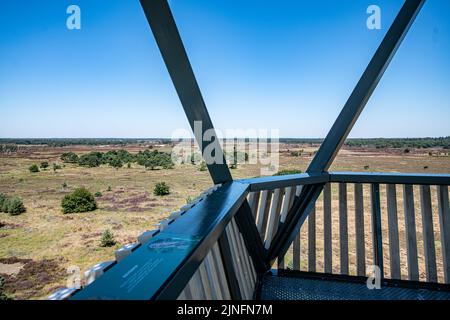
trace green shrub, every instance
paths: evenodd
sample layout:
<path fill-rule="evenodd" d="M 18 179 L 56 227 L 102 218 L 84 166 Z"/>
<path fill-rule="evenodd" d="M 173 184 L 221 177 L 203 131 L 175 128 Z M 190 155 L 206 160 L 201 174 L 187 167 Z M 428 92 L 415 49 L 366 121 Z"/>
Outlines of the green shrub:
<path fill-rule="evenodd" d="M 58 170 L 62 169 L 61 165 L 54 163 L 53 164 L 53 171 L 56 172 Z"/>
<path fill-rule="evenodd" d="M 66 195 L 63 199 L 61 204 L 62 208 L 62 211 L 64 214 L 71 213 L 88 212 L 97 209 L 97 204 L 93 195 L 86 189 L 83 186 L 82 188 L 78 188 L 71 193 Z"/>
<path fill-rule="evenodd" d="M 64 189 L 68 187 L 67 183 L 65 181 L 62 185 L 63 190 Z"/>
<path fill-rule="evenodd" d="M 8 198 L 4 201 L 3 206 L 3 211 L 7 213 L 12 216 L 19 215 L 24 212 L 27 210 L 26 209 L 23 203 L 22 199 L 21 199 L 17 197 L 12 197 L 14 198 Z"/>
<path fill-rule="evenodd" d="M 5 212 L 5 210 L 3 210 L 3 207 L 6 200 L 7 202 L 7 198 L 5 194 L 1 193 L 0 194 L 0 212 Z"/>
<path fill-rule="evenodd" d="M 115 245 L 116 243 L 114 236 L 110 230 L 108 229 L 104 231 L 101 237 L 100 244 L 101 247 L 110 247 Z"/>
<path fill-rule="evenodd" d="M 91 168 L 100 166 L 100 165 L 102 162 L 102 157 L 103 157 L 102 153 L 98 152 L 90 152 L 90 153 L 80 156 L 78 162 L 80 166 L 88 167 Z"/>
<path fill-rule="evenodd" d="M 69 153 L 63 153 L 60 158 L 64 163 L 78 163 L 79 158 L 78 155 L 72 152 L 67 152 Z"/>
<path fill-rule="evenodd" d="M 199 171 L 205 171 L 207 170 L 207 166 L 205 162 L 203 161 L 202 161 L 199 168 Z"/>
<path fill-rule="evenodd" d="M 49 163 L 46 161 L 42 162 L 41 161 L 40 168 L 41 168 L 45 170 L 46 169 L 49 167 Z"/>
<path fill-rule="evenodd" d="M 30 173 L 35 173 L 39 172 L 39 169 L 37 165 L 35 164 L 34 164 L 30 166 L 29 169 Z"/>
<path fill-rule="evenodd" d="M 97 191 L 94 195 L 96 198 L 101 197 L 102 197 L 102 193 L 99 191 Z"/>
<path fill-rule="evenodd" d="M 281 176 L 285 175 L 298 174 L 302 173 L 302 170 L 292 169 L 283 169 L 285 170 L 281 170 L 277 172 L 274 176 Z"/>
<path fill-rule="evenodd" d="M 11 300 L 11 298 L 4 293 L 4 285 L 5 281 L 3 277 L 0 276 L 0 301 Z"/>
<path fill-rule="evenodd" d="M 168 185 L 164 182 L 158 182 L 155 186 L 154 191 L 154 195 L 161 196 L 167 195 L 170 193 L 170 189 Z"/>
<path fill-rule="evenodd" d="M 110 186 L 108 186 L 107 191 L 110 192 L 112 191 L 112 187 Z"/>
<path fill-rule="evenodd" d="M 113 158 L 109 161 L 109 165 L 117 169 L 121 168 L 123 165 L 123 163 L 119 157 L 115 157 Z"/>

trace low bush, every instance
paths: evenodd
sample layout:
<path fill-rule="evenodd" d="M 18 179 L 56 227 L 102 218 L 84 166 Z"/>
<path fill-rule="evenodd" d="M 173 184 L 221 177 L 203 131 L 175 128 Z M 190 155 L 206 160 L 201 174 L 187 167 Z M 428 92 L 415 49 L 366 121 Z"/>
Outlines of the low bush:
<path fill-rule="evenodd" d="M 61 165 L 57 164 L 58 163 L 53 163 L 53 171 L 56 172 L 58 170 L 62 169 Z"/>
<path fill-rule="evenodd" d="M 76 213 L 93 211 L 97 209 L 97 204 L 93 195 L 86 189 L 84 187 L 78 188 L 71 193 L 66 195 L 63 199 L 61 203 L 62 209 L 63 214 L 71 213 Z"/>
<path fill-rule="evenodd" d="M 30 166 L 29 169 L 30 173 L 35 173 L 39 172 L 39 167 L 35 164 L 34 164 Z"/>
<path fill-rule="evenodd" d="M 6 195 L 2 193 L 0 193 L 0 212 L 4 212 L 3 207 L 4 204 L 7 199 Z"/>
<path fill-rule="evenodd" d="M 110 247 L 115 245 L 116 243 L 114 236 L 110 230 L 108 229 L 104 231 L 101 237 L 100 244 L 101 247 Z"/>
<path fill-rule="evenodd" d="M 302 170 L 294 169 L 284 169 L 279 171 L 275 174 L 273 175 L 276 176 L 281 176 L 285 175 L 298 174 L 302 173 Z"/>
<path fill-rule="evenodd" d="M 11 197 L 13 198 L 8 198 L 4 201 L 3 206 L 3 211 L 7 213 L 12 216 L 19 215 L 24 212 L 27 210 L 26 209 L 21 198 L 17 197 Z"/>
<path fill-rule="evenodd" d="M 72 152 L 67 152 L 69 153 L 63 153 L 60 158 L 64 163 L 78 163 L 79 158 L 78 155 Z"/>
<path fill-rule="evenodd" d="M 41 168 L 45 170 L 46 169 L 49 167 L 49 163 L 46 161 L 42 162 L 41 161 L 40 168 Z"/>
<path fill-rule="evenodd" d="M 94 195 L 96 198 L 101 197 L 102 197 L 102 193 L 99 191 L 97 191 Z"/>
<path fill-rule="evenodd" d="M 154 195 L 161 196 L 167 195 L 170 194 L 170 187 L 164 182 L 158 182 L 155 186 L 154 191 Z"/>

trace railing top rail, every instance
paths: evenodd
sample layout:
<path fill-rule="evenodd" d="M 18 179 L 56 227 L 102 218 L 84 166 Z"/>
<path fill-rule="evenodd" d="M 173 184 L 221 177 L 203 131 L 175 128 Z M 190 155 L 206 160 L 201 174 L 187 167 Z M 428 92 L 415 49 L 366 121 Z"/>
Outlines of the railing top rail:
<path fill-rule="evenodd" d="M 264 190 L 272 190 L 291 186 L 304 185 L 333 182 L 354 183 L 372 183 L 395 184 L 435 185 L 450 185 L 450 174 L 433 174 L 411 173 L 397 173 L 375 172 L 327 172 L 320 174 L 310 174 L 306 173 L 278 176 L 271 176 L 236 180 L 236 182 L 242 183 L 250 185 L 250 192 L 254 192 Z"/>
<path fill-rule="evenodd" d="M 302 174 L 297 174 L 277 176 L 272 176 L 253 178 L 246 179 L 236 180 L 236 182 L 242 183 L 250 185 L 250 190 L 251 192 L 263 190 L 269 190 L 286 187 L 292 186 L 314 184 L 320 183 L 324 183 L 329 182 L 328 173 L 317 174 L 301 173 Z"/>
<path fill-rule="evenodd" d="M 374 183 L 397 184 L 433 185 L 450 185 L 450 174 L 432 174 L 410 173 L 402 173 L 358 172 L 329 172 L 329 181 L 332 182 L 361 183 Z"/>
<path fill-rule="evenodd" d="M 248 193 L 249 186 L 243 183 L 230 182 L 225 184 L 212 194 L 197 204 L 186 213 L 180 217 L 148 242 L 141 246 L 102 276 L 82 290 L 77 293 L 71 298 L 77 300 L 100 299 L 126 299 L 141 300 L 174 298 L 181 292 L 244 201 Z"/>

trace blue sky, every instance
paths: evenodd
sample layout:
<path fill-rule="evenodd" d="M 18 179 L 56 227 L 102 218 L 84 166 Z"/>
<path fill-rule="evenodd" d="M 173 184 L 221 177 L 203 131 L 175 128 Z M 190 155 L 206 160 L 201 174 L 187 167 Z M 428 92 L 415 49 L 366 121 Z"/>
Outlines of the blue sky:
<path fill-rule="evenodd" d="M 170 0 L 171 6 L 213 122 L 218 129 L 247 128 L 280 129 L 281 137 L 324 137 L 344 104 L 401 6 L 402 0 L 301 1 L 297 0 Z M 170 137 L 173 130 L 189 127 L 138 0 L 11 0 L 0 2 L 0 137 Z M 351 137 L 409 137 L 450 135 L 450 0 L 428 0 L 352 132 Z M 366 9 L 371 4 L 378 4 L 382 11 L 382 30 L 366 29 Z M 81 7 L 82 29 L 69 31 L 66 27 L 66 9 L 72 3 Z"/>

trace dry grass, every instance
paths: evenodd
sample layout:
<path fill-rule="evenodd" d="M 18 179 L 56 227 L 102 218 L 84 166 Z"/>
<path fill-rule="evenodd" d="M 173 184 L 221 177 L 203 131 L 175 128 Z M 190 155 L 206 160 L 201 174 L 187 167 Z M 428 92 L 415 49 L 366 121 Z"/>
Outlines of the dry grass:
<path fill-rule="evenodd" d="M 60 163 L 59 157 L 63 152 L 72 151 L 82 153 L 94 150 L 106 151 L 115 147 L 99 147 L 76 146 L 63 148 L 32 147 L 14 156 L 0 156 L 0 192 L 22 197 L 27 210 L 23 215 L 12 217 L 0 212 L 0 259 L 7 259 L 13 257 L 20 259 L 29 259 L 37 264 L 43 261 L 57 261 L 59 266 L 63 270 L 72 265 L 79 266 L 83 270 L 101 261 L 112 259 L 114 251 L 117 247 L 136 241 L 136 237 L 142 232 L 153 228 L 156 223 L 185 203 L 188 196 L 194 197 L 212 184 L 208 172 L 200 172 L 197 167 L 190 165 L 177 166 L 171 170 L 148 170 L 136 165 L 118 170 L 105 166 L 97 168 L 83 168 L 73 165 L 67 165 L 55 173 L 52 169 L 33 174 L 29 173 L 28 168 L 31 164 L 46 161 Z M 364 167 L 368 165 L 370 171 L 380 171 L 446 173 L 450 172 L 450 157 L 431 157 L 426 154 L 415 153 L 406 155 L 399 153 L 389 153 L 376 150 L 342 150 L 331 170 L 348 171 L 364 171 Z M 84 186 L 93 193 L 100 191 L 103 195 L 98 201 L 99 209 L 94 212 L 65 215 L 61 213 L 60 202 L 64 195 L 79 186 Z M 65 285 L 66 280 L 58 271 L 53 280 L 40 285 L 30 284 L 32 290 L 19 287 L 10 292 L 17 298 L 43 298 L 57 287 Z M 282 169 L 306 169 L 315 147 L 304 148 L 306 156 L 292 157 L 286 151 L 289 146 L 281 146 L 280 164 Z M 232 173 L 235 178 L 260 176 L 260 167 L 256 165 L 240 165 Z M 119 243 L 114 248 L 103 248 L 99 246 L 100 236 L 105 229 L 111 229 Z M 350 185 L 349 190 L 349 223 L 350 259 L 354 261 L 354 246 L 351 241 L 354 230 L 354 220 L 351 213 L 353 209 L 352 190 Z M 160 181 L 164 181 L 171 187 L 171 194 L 163 197 L 153 196 L 153 186 Z M 337 228 L 333 232 L 333 264 L 339 262 L 339 250 Z M 337 191 L 333 191 L 333 216 L 334 228 L 338 227 L 337 204 Z M 302 253 L 306 254 L 306 235 L 302 235 Z M 134 153 L 145 147 L 131 145 L 128 150 Z M 366 236 L 367 248 L 370 243 L 370 228 L 367 228 Z M 320 249 L 317 258 L 320 271 L 322 259 Z M 317 237 L 319 247 L 323 238 L 319 231 Z M 416 221 L 419 231 L 421 218 L 417 215 Z M 367 260 L 371 260 L 371 250 L 367 249 Z M 366 221 L 370 221 L 370 211 L 366 211 Z M 319 212 L 317 218 L 317 225 L 322 224 Z M 402 263 L 405 263 L 405 252 L 402 251 Z M 389 238 L 384 233 L 384 242 Z M 422 240 L 419 235 L 419 249 Z M 67 188 L 61 187 L 66 182 Z M 399 236 L 404 240 L 404 233 Z M 403 218 L 399 211 L 399 219 Z M 370 203 L 365 199 L 366 206 Z M 112 191 L 107 191 L 110 185 Z"/>

